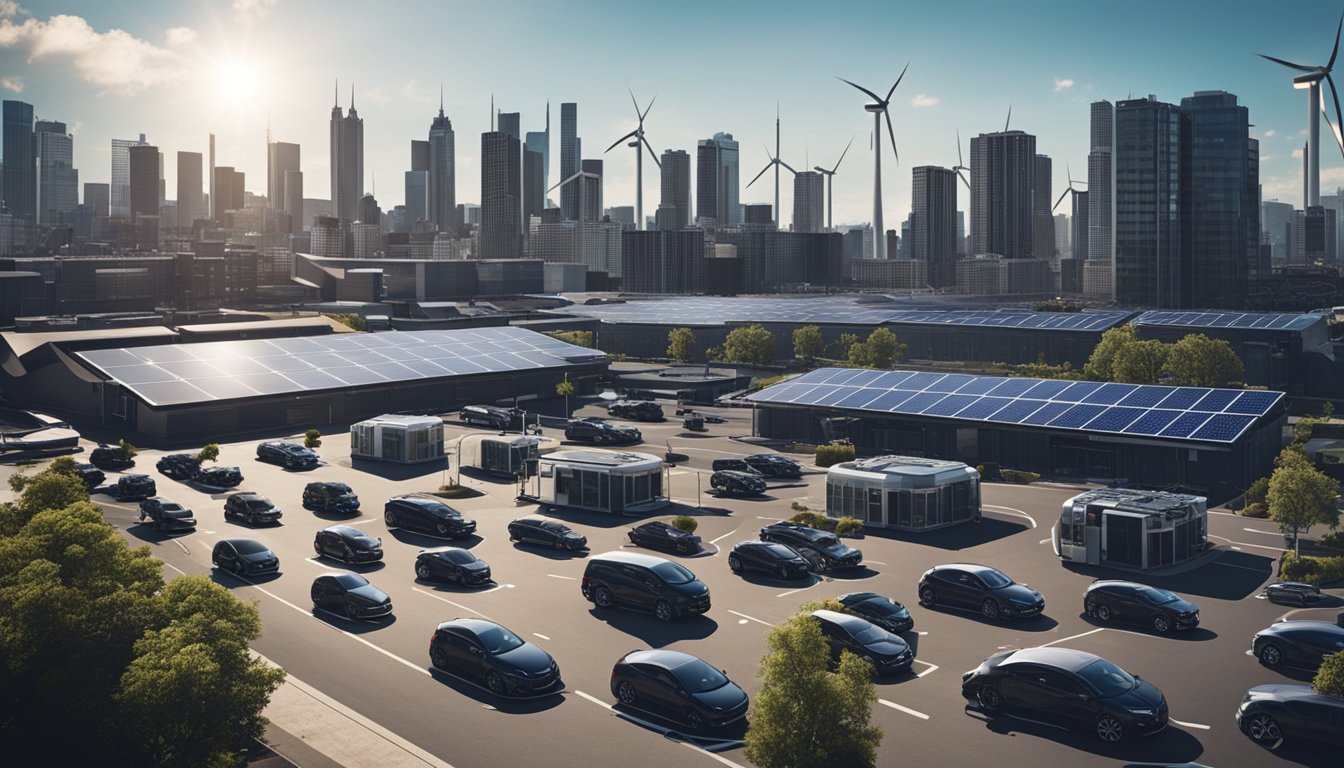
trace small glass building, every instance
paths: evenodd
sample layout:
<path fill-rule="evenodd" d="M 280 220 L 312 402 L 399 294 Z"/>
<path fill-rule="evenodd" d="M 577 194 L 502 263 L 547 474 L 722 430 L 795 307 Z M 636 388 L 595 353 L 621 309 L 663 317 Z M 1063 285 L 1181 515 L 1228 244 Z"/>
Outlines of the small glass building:
<path fill-rule="evenodd" d="M 853 516 L 868 526 L 910 531 L 923 531 L 970 521 L 980 517 L 980 480 L 978 471 L 961 462 L 906 456 L 881 456 L 836 464 L 829 468 L 826 483 L 826 509 L 829 517 Z"/>
<path fill-rule="evenodd" d="M 662 459 L 650 454 L 592 449 L 557 450 L 539 457 L 534 496 L 541 502 L 566 507 L 613 513 L 643 512 L 659 508 L 668 503 L 664 493 Z"/>
<path fill-rule="evenodd" d="M 443 419 L 433 416 L 386 414 L 351 425 L 350 455 L 352 459 L 369 459 L 401 463 L 419 463 L 444 460 Z"/>
<path fill-rule="evenodd" d="M 1141 570 L 1165 567 L 1190 559 L 1207 549 L 1207 498 L 1198 496 L 1126 489 L 1100 489 L 1081 494 L 1064 502 L 1059 524 L 1053 535 L 1056 552 L 1063 561 Z"/>

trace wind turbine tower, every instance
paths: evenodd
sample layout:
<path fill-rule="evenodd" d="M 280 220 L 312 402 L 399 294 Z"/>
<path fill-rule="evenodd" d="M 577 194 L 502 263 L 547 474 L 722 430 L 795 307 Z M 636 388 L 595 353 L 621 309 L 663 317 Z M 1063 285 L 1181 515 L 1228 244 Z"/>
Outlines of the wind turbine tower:
<path fill-rule="evenodd" d="M 661 164 L 656 154 L 645 138 L 643 125 L 644 120 L 656 99 L 656 95 L 642 112 L 631 90 L 630 94 L 638 119 L 638 126 L 629 133 L 616 140 L 606 151 L 607 152 L 629 139 L 633 139 L 627 146 L 635 148 L 637 172 L 636 207 L 635 226 L 638 231 L 645 228 L 642 203 L 642 153 L 640 149 L 641 145 L 646 148 L 656 165 L 661 169 Z M 569 180 L 565 179 L 558 187 L 564 184 Z"/>
<path fill-rule="evenodd" d="M 766 150 L 769 161 L 763 169 L 746 185 L 749 187 L 773 166 L 775 171 L 775 190 L 773 216 L 777 227 L 782 229 L 782 217 L 779 210 L 780 178 L 780 166 L 796 174 L 796 170 L 780 159 L 780 120 L 777 110 L 776 127 L 776 149 L 772 156 L 767 146 Z"/>
<path fill-rule="evenodd" d="M 836 164 L 829 170 L 819 166 L 813 168 L 814 170 L 824 175 L 826 179 L 826 187 L 827 209 L 826 229 L 833 232 L 833 220 L 832 216 L 833 198 L 833 189 L 832 185 L 833 179 L 848 150 L 852 144 L 853 139 L 852 137 Z"/>
<path fill-rule="evenodd" d="M 1339 97 L 1331 73 L 1339 50 L 1340 34 L 1344 27 L 1344 14 L 1341 14 L 1333 49 L 1327 64 L 1323 66 L 1308 66 L 1261 54 L 1262 58 L 1303 73 L 1293 79 L 1294 88 L 1308 90 L 1308 142 L 1304 154 L 1305 184 L 1305 207 L 1320 206 L 1320 141 L 1319 116 L 1325 109 L 1321 97 L 1321 80 L 1329 84 L 1335 108 L 1336 120 L 1331 129 L 1344 154 L 1344 141 L 1340 133 L 1340 124 L 1344 119 L 1341 114 Z"/>
<path fill-rule="evenodd" d="M 872 221 L 874 241 L 874 259 L 886 259 L 886 235 L 882 215 L 881 150 L 880 136 L 884 114 L 895 160 L 899 163 L 899 155 L 896 146 L 888 109 L 891 97 L 908 68 L 908 62 L 884 99 L 867 89 L 843 78 L 837 78 L 857 89 L 872 98 L 873 102 L 865 105 L 864 110 L 873 114 L 875 123 L 874 130 L 874 188 Z"/>

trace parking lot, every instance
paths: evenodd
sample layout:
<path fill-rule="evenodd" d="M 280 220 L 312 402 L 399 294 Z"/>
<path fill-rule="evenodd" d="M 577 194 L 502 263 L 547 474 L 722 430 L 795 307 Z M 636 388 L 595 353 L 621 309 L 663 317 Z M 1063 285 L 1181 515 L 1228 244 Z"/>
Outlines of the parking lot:
<path fill-rule="evenodd" d="M 800 581 L 731 574 L 725 552 L 769 522 L 789 518 L 795 501 L 818 510 L 824 506 L 824 472 L 811 470 L 799 481 L 773 481 L 764 499 L 721 499 L 709 494 L 709 468 L 713 458 L 760 451 L 729 436 L 751 434 L 750 410 L 706 409 L 726 418 L 703 433 L 686 433 L 669 408 L 668 422 L 639 425 L 646 445 L 629 449 L 677 457 L 666 486 L 674 504 L 653 517 L 696 514 L 705 551 L 679 560 L 710 587 L 713 606 L 705 616 L 668 623 L 630 611 L 596 609 L 579 594 L 585 556 L 510 543 L 505 526 L 515 517 L 538 514 L 537 505 L 516 501 L 517 485 L 463 470 L 462 482 L 482 495 L 448 502 L 480 524 L 475 535 L 452 543 L 384 526 L 382 502 L 398 493 L 431 491 L 460 472 L 437 465 L 350 464 L 347 434 L 324 436 L 321 467 L 296 473 L 255 460 L 256 441 L 223 445 L 218 464 L 239 466 L 246 480 L 226 493 L 169 480 L 152 469 L 161 451 L 142 451 L 135 470 L 155 476 L 159 494 L 194 508 L 200 526 L 190 535 L 164 536 L 137 522 L 136 504 L 95 495 L 109 519 L 134 543 L 149 544 L 166 565 L 166 576 L 201 572 L 260 606 L 266 631 L 254 648 L 301 680 L 453 766 L 528 765 L 586 766 L 623 764 L 636 755 L 644 766 L 746 765 L 739 726 L 703 739 L 681 736 L 675 723 L 615 710 L 609 682 L 613 662 L 634 648 L 673 648 L 703 657 L 753 694 L 760 688 L 756 670 L 769 628 L 793 614 L 801 602 L 857 591 L 875 591 L 906 604 L 914 616 L 917 660 L 911 674 L 880 680 L 873 720 L 885 730 L 878 764 L 1064 766 L 1197 762 L 1214 766 L 1327 764 L 1326 755 L 1264 751 L 1238 732 L 1232 716 L 1246 689 L 1261 683 L 1309 681 L 1310 673 L 1272 671 L 1247 654 L 1253 634 L 1282 615 L 1333 620 L 1339 607 L 1294 611 L 1256 597 L 1271 579 L 1284 540 L 1271 523 L 1211 511 L 1209 532 L 1221 551 L 1196 570 L 1142 581 L 1178 592 L 1201 606 L 1201 627 L 1172 636 L 1095 623 L 1082 612 L 1082 593 L 1093 578 L 1124 574 L 1062 566 L 1051 550 L 1050 532 L 1062 502 L 1079 491 L 1076 487 L 983 485 L 984 521 L 922 534 L 872 532 L 851 544 L 864 550 L 864 568 Z M 984 718 L 960 697 L 960 675 L 999 649 L 1053 644 L 1098 653 L 1163 689 L 1170 706 L 1171 727 L 1150 739 L 1105 746 L 1089 735 L 1011 717 Z M 567 684 L 563 695 L 513 703 L 430 669 L 427 650 L 430 632 L 442 620 L 474 616 L 495 620 L 553 654 Z M 914 592 L 922 571 L 946 561 L 990 564 L 1045 594 L 1045 615 L 1022 621 L 985 621 L 977 614 L 921 607 Z M 314 576 L 352 569 L 392 596 L 396 613 L 389 619 L 361 623 L 313 611 L 308 591 Z M 469 548 L 492 567 L 495 584 L 474 589 L 417 582 L 412 565 L 418 550 L 449 543 Z M 281 558 L 281 575 L 248 581 L 211 568 L 210 551 L 217 540 L 235 535 L 260 539 Z M 384 541 L 385 561 L 366 567 L 313 558 L 314 531 L 337 522 L 354 525 Z M 302 508 L 298 499 L 306 482 L 337 479 L 351 485 L 363 503 L 358 517 L 320 515 Z M 624 532 L 640 519 L 559 511 L 552 515 L 588 537 L 593 554 L 629 546 Z M 223 519 L 223 500 L 236 489 L 263 493 L 284 509 L 281 525 L 255 529 Z M 446 430 L 450 453 L 459 436 L 477 431 L 450 425 Z M 580 415 L 603 414 L 591 404 Z"/>

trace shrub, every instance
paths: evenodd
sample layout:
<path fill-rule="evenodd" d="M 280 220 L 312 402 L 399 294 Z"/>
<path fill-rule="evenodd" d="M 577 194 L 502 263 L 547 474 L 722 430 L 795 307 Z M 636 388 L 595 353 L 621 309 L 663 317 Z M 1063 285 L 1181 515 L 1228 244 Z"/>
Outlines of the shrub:
<path fill-rule="evenodd" d="M 692 533 L 698 528 L 698 522 L 694 517 L 686 515 L 680 515 L 673 518 L 670 525 L 678 530 L 688 533 Z"/>
<path fill-rule="evenodd" d="M 1253 482 L 1245 493 L 1247 506 L 1259 503 L 1263 504 L 1267 503 L 1269 484 L 1269 477 L 1262 477 Z"/>
<path fill-rule="evenodd" d="M 1040 479 L 1040 474 L 1027 471 L 1007 469 L 1002 469 L 999 473 L 1005 482 L 1017 484 L 1030 484 Z"/>
<path fill-rule="evenodd" d="M 1316 547 L 1338 550 L 1344 550 L 1344 532 L 1336 531 L 1320 537 L 1316 542 Z"/>
<path fill-rule="evenodd" d="M 320 431 L 315 428 L 311 428 L 305 432 L 304 441 L 305 447 L 312 449 L 320 447 L 322 442 Z"/>
<path fill-rule="evenodd" d="M 1324 557 L 1320 556 L 1294 555 L 1291 551 L 1285 553 L 1280 570 L 1280 577 L 1287 580 L 1300 581 L 1312 584 L 1323 584 L 1344 579 L 1344 556 Z"/>
<path fill-rule="evenodd" d="M 851 516 L 844 516 L 835 521 L 834 532 L 840 536 L 851 536 L 860 533 L 863 528 L 863 522 Z"/>
<path fill-rule="evenodd" d="M 220 453 L 220 446 L 216 443 L 209 443 L 202 447 L 197 456 L 198 461 L 202 462 L 209 461 L 217 461 Z"/>
<path fill-rule="evenodd" d="M 816 512 L 808 511 L 802 511 L 790 518 L 790 521 L 796 523 L 810 527 L 825 530 L 830 528 L 832 521 L 824 515 Z"/>
<path fill-rule="evenodd" d="M 842 444 L 840 445 L 833 445 L 817 446 L 815 454 L 815 464 L 819 467 L 828 467 L 838 463 L 855 460 L 855 447 L 851 444 Z"/>
<path fill-rule="evenodd" d="M 130 457 L 134 457 L 138 454 L 138 450 L 135 446 L 125 439 L 119 440 L 119 447 Z"/>
<path fill-rule="evenodd" d="M 1317 693 L 1337 697 L 1344 697 L 1344 650 L 1328 656 L 1323 662 L 1313 680 L 1312 687 Z"/>
<path fill-rule="evenodd" d="M 1270 516 L 1267 504 L 1259 502 L 1249 504 L 1238 513 L 1243 516 L 1260 519 L 1266 519 Z"/>
<path fill-rule="evenodd" d="M 809 507 L 806 506 L 795 500 L 791 502 L 790 508 L 796 512 L 802 512 L 809 511 Z"/>

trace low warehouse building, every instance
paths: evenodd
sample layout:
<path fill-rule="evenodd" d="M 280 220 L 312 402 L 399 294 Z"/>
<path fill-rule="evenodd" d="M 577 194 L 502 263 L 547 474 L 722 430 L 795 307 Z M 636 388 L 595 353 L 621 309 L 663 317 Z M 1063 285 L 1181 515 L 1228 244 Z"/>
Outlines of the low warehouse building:
<path fill-rule="evenodd" d="M 659 508 L 667 503 L 663 480 L 664 462 L 651 454 L 590 449 L 556 451 L 539 457 L 534 496 L 542 503 L 565 507 L 620 514 L 626 512 L 644 512 Z"/>
<path fill-rule="evenodd" d="M 400 463 L 422 463 L 443 460 L 444 454 L 443 420 L 439 417 L 392 414 L 385 414 L 351 425 L 350 455 L 352 459 L 369 459 Z"/>
<path fill-rule="evenodd" d="M 961 462 L 905 456 L 882 456 L 836 464 L 828 469 L 826 481 L 826 510 L 829 517 L 849 516 L 861 520 L 867 526 L 918 532 L 963 523 L 980 517 L 979 472 Z"/>
<path fill-rule="evenodd" d="M 1056 550 L 1063 561 L 1144 570 L 1166 567 L 1188 560 L 1207 549 L 1207 499 L 1198 496 L 1122 489 L 1102 489 L 1081 494 L 1064 502 L 1059 524 L 1052 534 Z"/>

